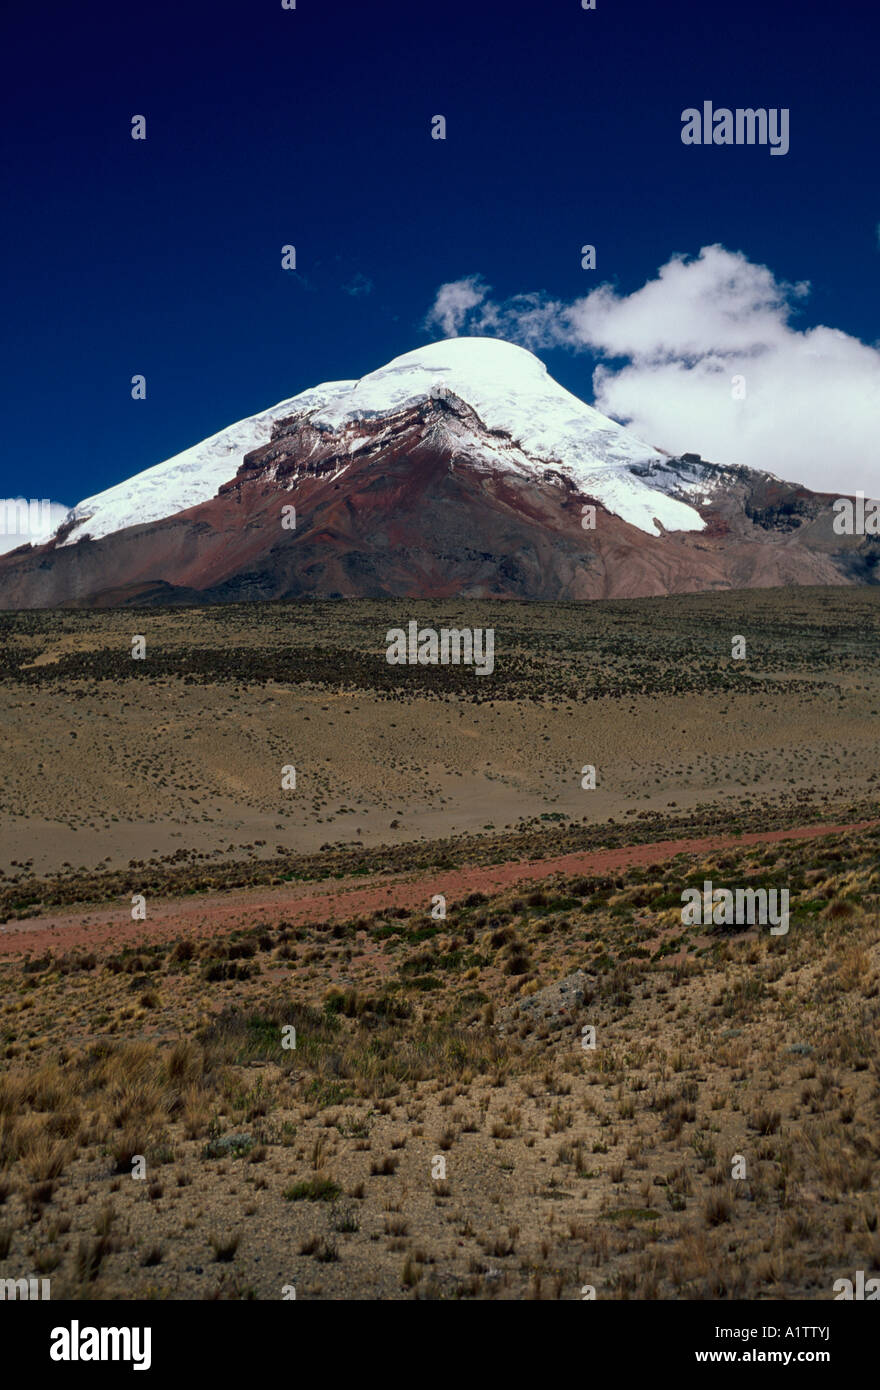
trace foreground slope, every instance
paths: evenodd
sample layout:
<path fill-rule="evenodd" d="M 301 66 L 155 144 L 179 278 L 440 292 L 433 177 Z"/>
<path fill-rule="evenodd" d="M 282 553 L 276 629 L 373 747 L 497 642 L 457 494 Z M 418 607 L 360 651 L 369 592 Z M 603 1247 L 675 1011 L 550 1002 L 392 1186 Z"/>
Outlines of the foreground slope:
<path fill-rule="evenodd" d="M 0 1279 L 35 1267 L 50 1276 L 55 1299 L 280 1298 L 291 1283 L 300 1299 L 581 1299 L 588 1283 L 600 1299 L 831 1299 L 836 1280 L 878 1269 L 876 1172 L 880 936 L 876 872 L 880 835 L 876 827 L 839 836 L 658 857 L 640 869 L 561 876 L 450 900 L 447 921 L 431 922 L 428 901 L 303 928 L 272 908 L 193 938 L 70 951 L 62 941 L 28 960 L 7 958 L 0 970 L 0 1020 L 7 1057 L 0 1083 L 4 1177 Z M 791 884 L 793 920 L 786 938 L 759 929 L 682 928 L 681 888 L 716 881 Z M 133 1155 L 146 1157 L 146 1182 L 131 1181 Z M 582 1048 L 583 1025 L 596 1028 L 596 1048 Z M 296 1050 L 281 1044 L 288 1027 L 297 1029 Z"/>

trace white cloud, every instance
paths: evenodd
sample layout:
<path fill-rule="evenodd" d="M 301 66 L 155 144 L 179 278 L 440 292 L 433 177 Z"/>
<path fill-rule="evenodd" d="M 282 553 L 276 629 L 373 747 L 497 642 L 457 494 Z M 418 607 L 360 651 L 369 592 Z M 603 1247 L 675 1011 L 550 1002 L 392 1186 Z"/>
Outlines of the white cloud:
<path fill-rule="evenodd" d="M 476 275 L 442 285 L 436 294 L 434 303 L 425 320 L 424 327 L 430 331 L 437 328 L 446 336 L 458 336 L 470 310 L 480 305 L 488 292 L 489 287 Z"/>
<path fill-rule="evenodd" d="M 570 304 L 532 293 L 496 303 L 479 277 L 442 286 L 429 319 L 449 333 L 485 333 L 508 338 L 536 351 L 554 346 L 589 351 L 606 359 L 593 374 L 596 407 L 624 422 L 645 441 L 676 453 L 692 450 L 715 462 L 746 464 L 830 493 L 863 489 L 874 496 L 880 492 L 880 350 L 830 327 L 793 328 L 791 316 L 810 291 L 806 284 L 787 284 L 740 253 L 716 245 L 703 248 L 696 258 L 673 257 L 652 280 L 628 296 L 604 285 Z M 439 302 L 459 305 L 459 311 L 444 323 L 434 315 Z M 460 290 L 475 283 L 482 288 L 479 298 L 465 306 Z M 732 378 L 742 377 L 745 397 L 737 400 Z"/>
<path fill-rule="evenodd" d="M 50 534 L 61 522 L 70 510 L 67 506 L 47 499 L 0 498 L 0 555 L 28 543 L 36 544 L 48 538 Z"/>

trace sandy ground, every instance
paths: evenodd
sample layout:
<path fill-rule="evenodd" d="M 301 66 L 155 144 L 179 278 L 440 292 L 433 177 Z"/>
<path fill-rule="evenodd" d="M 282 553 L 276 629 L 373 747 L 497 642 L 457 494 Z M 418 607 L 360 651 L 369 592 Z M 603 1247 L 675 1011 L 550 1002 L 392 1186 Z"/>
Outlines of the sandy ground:
<path fill-rule="evenodd" d="M 543 820 L 599 824 L 648 812 L 760 807 L 795 798 L 827 805 L 830 819 L 846 806 L 877 797 L 876 732 L 880 704 L 880 589 L 757 591 L 597 604 L 464 604 L 453 610 L 421 604 L 421 620 L 496 629 L 496 670 L 485 680 L 461 668 L 389 668 L 384 660 L 383 633 L 403 621 L 399 603 L 245 605 L 214 610 L 0 615 L 0 717 L 6 736 L 0 768 L 1 870 L 8 879 L 190 860 L 212 865 L 346 845 L 368 848 L 511 830 Z M 730 660 L 730 633 L 747 636 L 747 660 Z M 134 632 L 147 641 L 144 662 L 129 657 Z M 584 790 L 580 778 L 585 765 L 595 767 L 596 789 Z M 296 787 L 283 786 L 285 768 L 296 768 Z"/>
<path fill-rule="evenodd" d="M 38 874 L 71 867 L 125 866 L 131 859 L 161 859 L 184 847 L 209 855 L 313 851 L 328 843 L 382 844 L 508 827 L 546 812 L 599 822 L 632 811 L 692 807 L 708 799 L 758 802 L 785 792 L 831 793 L 842 800 L 862 794 L 874 781 L 877 689 L 875 676 L 870 688 L 850 688 L 841 710 L 839 692 L 770 696 L 699 694 L 597 701 L 553 708 L 519 702 L 453 706 L 423 699 L 400 705 L 366 694 L 334 696 L 252 686 L 232 705 L 223 690 L 126 682 L 91 693 L 40 689 L 36 700 L 23 700 L 19 691 L 0 686 L 0 719 L 8 732 L 3 757 L 4 844 L 8 862 L 29 862 Z M 581 789 L 581 767 L 596 766 L 596 790 Z M 281 768 L 296 767 L 296 790 L 281 791 Z"/>

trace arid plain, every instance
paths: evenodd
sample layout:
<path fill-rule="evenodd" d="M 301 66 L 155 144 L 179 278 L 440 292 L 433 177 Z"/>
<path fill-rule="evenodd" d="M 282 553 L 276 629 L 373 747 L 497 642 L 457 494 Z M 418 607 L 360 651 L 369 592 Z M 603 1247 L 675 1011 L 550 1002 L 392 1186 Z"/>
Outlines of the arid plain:
<path fill-rule="evenodd" d="M 0 887 L 0 1274 L 49 1272 L 54 1296 L 113 1297 L 328 1297 L 579 1297 L 588 1285 L 601 1297 L 831 1297 L 833 1279 L 878 1266 L 878 764 L 880 590 L 793 589 L 581 604 L 370 602 L 0 615 L 4 864 Z M 705 879 L 790 887 L 790 932 L 681 927 L 681 890 Z M 408 623 L 495 629 L 495 670 L 387 665 L 386 632 Z M 432 916 L 432 898 L 447 896 L 447 917 Z M 596 1027 L 596 1048 L 582 1047 L 582 1027 Z M 733 1156 L 745 1158 L 745 1178 L 731 1178 Z"/>

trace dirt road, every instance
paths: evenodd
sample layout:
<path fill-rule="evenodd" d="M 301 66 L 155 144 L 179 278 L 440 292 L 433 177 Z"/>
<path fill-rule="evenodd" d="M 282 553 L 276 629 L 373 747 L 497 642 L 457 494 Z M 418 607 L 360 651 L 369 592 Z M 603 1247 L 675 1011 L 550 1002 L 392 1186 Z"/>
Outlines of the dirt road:
<path fill-rule="evenodd" d="M 148 900 L 146 921 L 132 921 L 128 904 L 91 910 L 78 909 L 10 922 L 0 926 L 0 956 L 76 950 L 103 951 L 190 935 L 197 936 L 244 927 L 335 923 L 367 915 L 386 907 L 430 908 L 432 895 L 443 894 L 449 905 L 477 890 L 488 894 L 505 887 L 544 879 L 555 873 L 597 875 L 669 860 L 680 854 L 702 854 L 787 840 L 808 840 L 865 829 L 879 823 L 871 820 L 845 824 L 820 824 L 735 836 L 669 840 L 604 850 L 574 852 L 555 858 L 449 870 L 377 875 L 369 879 L 329 880 L 232 891 L 176 900 Z"/>

